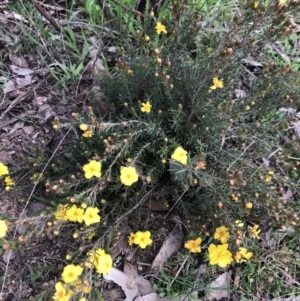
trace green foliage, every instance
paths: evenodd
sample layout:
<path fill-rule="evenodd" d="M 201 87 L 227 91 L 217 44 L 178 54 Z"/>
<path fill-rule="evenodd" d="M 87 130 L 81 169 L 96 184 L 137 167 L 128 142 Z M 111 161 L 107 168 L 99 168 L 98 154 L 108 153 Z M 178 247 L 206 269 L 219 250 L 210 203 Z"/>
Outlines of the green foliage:
<path fill-rule="evenodd" d="M 100 207 L 102 223 L 96 228 L 95 245 L 111 248 L 115 235 L 115 227 L 125 220 L 135 220 L 136 229 L 147 227 L 143 219 L 134 217 L 139 206 L 151 198 L 167 203 L 173 212 L 178 213 L 189 232 L 186 236 L 203 237 L 204 249 L 213 242 L 214 230 L 224 224 L 231 230 L 231 236 L 228 242 L 231 252 L 235 255 L 241 243 L 255 254 L 254 262 L 243 264 L 243 298 L 248 298 L 254 290 L 258 295 L 266 293 L 260 286 L 260 279 L 267 279 L 274 269 L 279 279 L 285 263 L 280 252 L 271 254 L 277 261 L 269 261 L 270 256 L 247 231 L 247 227 L 258 224 L 262 227 L 267 224 L 275 229 L 292 227 L 296 231 L 300 231 L 298 180 L 300 172 L 299 155 L 299 138 L 295 130 L 300 102 L 300 86 L 298 66 L 295 62 L 289 64 L 268 48 L 271 43 L 288 37 L 292 40 L 297 27 L 292 20 L 300 11 L 294 0 L 283 6 L 277 1 L 267 1 L 257 5 L 251 1 L 239 1 L 238 5 L 230 1 L 213 0 L 196 2 L 165 1 L 156 19 L 151 10 L 146 11 L 142 23 L 133 14 L 134 3 L 125 3 L 130 10 L 109 1 L 109 6 L 116 17 L 119 29 L 125 21 L 125 27 L 133 36 L 120 35 L 116 39 L 118 55 L 116 64 L 108 69 L 104 77 L 94 74 L 93 83 L 97 91 L 101 91 L 101 103 L 106 109 L 105 113 L 99 111 L 99 94 L 92 95 L 89 108 L 84 112 L 80 109 L 72 114 L 73 119 L 66 122 L 54 121 L 55 128 L 72 130 L 74 142 L 56 157 L 44 174 L 42 181 L 53 206 L 73 204 Z M 52 59 L 60 70 L 51 70 L 52 77 L 63 87 L 71 81 L 74 86 L 83 72 L 85 59 L 91 46 L 82 30 L 82 39 L 79 43 L 71 27 L 67 25 L 63 43 L 66 51 L 73 54 L 67 60 Z M 156 280 L 156 290 L 160 296 L 188 293 L 194 282 L 188 277 L 192 264 L 207 261 L 203 255 L 198 261 L 186 260 L 179 256 L 179 264 L 184 260 L 185 265 L 181 274 L 174 277 L 162 271 Z M 86 0 L 83 9 L 91 23 L 101 24 L 98 1 Z M 140 179 L 126 187 L 120 178 L 121 167 L 133 166 Z M 86 178 L 82 167 L 92 160 L 101 161 L 101 177 Z M 183 164 L 172 157 L 175 149 L 180 146 L 187 152 L 187 163 Z M 197 288 L 204 291 L 214 271 L 212 267 Z M 283 295 L 285 283 L 274 281 L 270 290 L 277 288 L 278 297 Z M 83 245 L 91 233 L 82 227 L 77 232 Z M 287 253 L 292 253 L 295 277 L 298 265 L 293 246 L 287 245 Z M 167 34 L 157 34 L 155 27 L 158 21 L 166 26 Z M 244 223 L 243 233 L 238 233 L 234 225 L 237 218 Z M 39 156 L 34 164 L 42 166 L 44 158 Z M 52 228 L 61 231 L 65 225 L 57 223 Z M 77 259 L 82 257 L 83 249 L 73 253 Z M 152 110 L 142 110 L 149 101 Z M 284 243 L 280 242 L 275 246 L 279 251 Z M 44 63 L 50 58 L 41 54 Z M 32 36 L 31 43 L 36 44 L 36 38 Z M 53 35 L 52 43 L 58 43 Z M 286 47 L 289 55 L 292 48 Z M 293 294 L 296 288 L 287 292 Z"/>

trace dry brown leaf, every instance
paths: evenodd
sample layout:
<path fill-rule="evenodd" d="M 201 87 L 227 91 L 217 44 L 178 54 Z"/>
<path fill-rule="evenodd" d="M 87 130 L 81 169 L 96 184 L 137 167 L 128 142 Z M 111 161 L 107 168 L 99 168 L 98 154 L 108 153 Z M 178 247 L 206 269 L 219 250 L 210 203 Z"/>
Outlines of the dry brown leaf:
<path fill-rule="evenodd" d="M 0 154 L 0 162 L 1 162 L 6 165 L 7 164 L 13 164 L 14 162 L 13 158 L 12 160 L 10 153 L 11 155 L 11 152 L 9 153 L 5 151 L 1 151 Z"/>
<path fill-rule="evenodd" d="M 138 293 L 138 289 L 137 287 L 130 289 L 127 286 L 128 276 L 124 273 L 115 268 L 112 268 L 108 273 L 103 275 L 103 278 L 106 280 L 115 282 L 115 283 L 121 287 L 124 292 L 126 296 L 126 297 L 125 301 L 131 301 L 135 299 L 135 297 L 139 295 Z"/>
<path fill-rule="evenodd" d="M 38 114 L 46 120 L 53 115 L 52 109 L 50 105 L 48 104 L 43 104 L 39 107 L 38 112 Z"/>
<path fill-rule="evenodd" d="M 180 224 L 177 224 L 173 230 L 167 237 L 164 242 L 160 250 L 154 260 L 152 264 L 152 269 L 158 268 L 160 266 L 171 256 L 177 251 L 180 249 L 183 237 L 182 229 Z"/>
<path fill-rule="evenodd" d="M 123 272 L 127 275 L 127 279 L 126 284 L 127 288 L 131 289 L 137 286 L 135 278 L 139 276 L 137 271 L 136 270 L 133 265 L 126 261 L 124 261 L 124 265 Z"/>
<path fill-rule="evenodd" d="M 10 53 L 9 54 L 9 58 L 13 64 L 14 64 L 20 67 L 24 68 L 28 68 L 28 64 L 24 57 L 16 55 L 16 54 L 12 52 Z"/>
<path fill-rule="evenodd" d="M 14 80 L 10 80 L 6 83 L 4 88 L 3 90 L 4 94 L 23 88 L 37 81 L 36 77 L 34 80 L 31 76 L 26 76 L 23 78 L 19 77 Z"/>
<path fill-rule="evenodd" d="M 12 135 L 13 134 L 19 129 L 23 128 L 25 123 L 24 121 L 18 121 L 10 131 L 8 134 L 8 135 Z"/>
<path fill-rule="evenodd" d="M 211 301 L 215 299 L 219 300 L 223 298 L 229 298 L 230 293 L 229 290 L 230 283 L 232 271 L 228 271 L 230 272 L 225 272 L 222 274 L 208 285 L 209 292 L 207 296 L 207 300 Z"/>
<path fill-rule="evenodd" d="M 141 296 L 154 292 L 154 291 L 150 282 L 139 275 L 137 271 L 134 267 L 133 265 L 126 261 L 124 261 L 124 267 L 123 271 L 128 277 L 127 283 L 127 287 L 131 289 L 132 288 L 137 287 L 138 289 L 139 295 Z"/>
<path fill-rule="evenodd" d="M 29 76 L 33 75 L 34 71 L 31 69 L 25 67 L 21 68 L 20 66 L 10 65 L 9 66 L 10 70 L 16 75 L 25 76 Z"/>
<path fill-rule="evenodd" d="M 43 104 L 47 103 L 48 99 L 47 97 L 38 96 L 33 100 L 33 104 L 37 106 L 41 106 Z"/>
<path fill-rule="evenodd" d="M 23 129 L 25 133 L 29 135 L 33 133 L 34 131 L 34 127 L 32 126 L 24 126 Z"/>

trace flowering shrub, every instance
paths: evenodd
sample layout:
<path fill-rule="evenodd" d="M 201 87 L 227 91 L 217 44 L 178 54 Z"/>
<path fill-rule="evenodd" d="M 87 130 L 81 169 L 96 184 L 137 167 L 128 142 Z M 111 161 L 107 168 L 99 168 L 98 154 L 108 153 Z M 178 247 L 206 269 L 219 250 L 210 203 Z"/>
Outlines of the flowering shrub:
<path fill-rule="evenodd" d="M 213 42 L 215 38 L 209 28 L 201 25 L 198 14 L 184 7 L 170 23 L 164 20 L 154 22 L 146 17 L 143 31 L 137 31 L 136 42 L 138 47 L 129 48 L 119 59 L 110 76 L 99 80 L 99 85 L 105 96 L 106 105 L 110 108 L 110 117 L 98 115 L 91 105 L 85 114 L 73 113 L 73 119 L 83 136 L 71 152 L 73 160 L 82 164 L 91 157 L 89 164 L 83 165 L 84 174 L 76 174 L 73 181 L 66 187 L 62 185 L 61 190 L 83 187 L 77 202 L 86 201 L 91 208 L 101 199 L 105 199 L 97 212 L 93 209 L 83 209 L 74 205 L 60 208 L 57 214 L 61 219 L 92 225 L 115 216 L 122 216 L 125 209 L 136 205 L 152 187 L 156 196 L 162 196 L 169 204 L 177 206 L 188 227 L 197 238 L 185 241 L 184 247 L 190 251 L 190 256 L 200 253 L 207 258 L 209 264 L 221 268 L 254 260 L 255 254 L 250 246 L 259 239 L 261 230 L 257 221 L 268 217 L 276 226 L 291 225 L 298 227 L 298 220 L 291 207 L 288 213 L 283 210 L 282 195 L 288 179 L 292 181 L 290 167 L 293 163 L 283 158 L 295 157 L 299 146 L 291 141 L 289 145 L 282 144 L 283 131 L 288 135 L 293 117 L 286 114 L 278 114 L 276 108 L 289 106 L 295 108 L 300 103 L 299 92 L 300 87 L 293 71 L 289 68 L 273 69 L 266 58 L 262 58 L 263 68 L 255 76 L 255 80 L 250 79 L 243 69 L 251 56 L 264 47 L 264 43 L 277 40 L 287 28 L 288 17 L 283 15 L 277 6 L 269 6 L 269 19 L 263 17 L 264 11 L 260 5 L 250 7 L 245 4 L 246 13 L 232 19 L 232 27 L 227 30 L 225 35 L 219 34 L 217 43 Z M 89 261 L 98 273 L 106 273 L 112 265 L 111 257 L 101 249 L 89 253 Z M 132 247 L 138 246 L 145 251 L 155 237 L 148 231 L 136 231 L 128 235 L 128 245 Z M 210 45 L 203 45 L 201 41 L 202 34 L 212 38 Z M 248 27 L 250 23 L 261 24 L 261 30 L 257 32 Z M 185 29 L 178 32 L 170 30 L 172 22 Z M 271 157 L 275 160 L 265 165 L 260 162 Z M 194 41 L 194 57 L 190 53 L 191 41 Z M 278 89 L 278 83 L 284 83 L 287 89 Z M 171 187 L 172 193 L 166 194 L 165 187 Z M 82 178 L 88 179 L 88 184 L 81 185 Z M 60 212 L 66 210 L 67 219 Z M 273 153 L 279 145 L 280 151 Z M 294 218 L 282 218 L 288 215 Z"/>
<path fill-rule="evenodd" d="M 56 209 L 51 227 L 56 235 L 68 227 L 75 229 L 72 236 L 82 244 L 91 246 L 87 252 L 84 247 L 75 252 L 81 263 L 67 265 L 62 272 L 62 282 L 56 282 L 53 300 L 69 300 L 79 286 L 89 294 L 90 285 L 85 283 L 83 266 L 93 273 L 106 274 L 112 269 L 113 261 L 110 251 L 117 227 L 127 218 L 134 232 L 130 232 L 126 244 L 132 248 L 139 246 L 143 252 L 151 248 L 156 237 L 155 232 L 137 230 L 147 228 L 146 222 L 137 216 L 142 216 L 144 203 L 152 198 L 168 204 L 171 213 L 177 212 L 188 231 L 184 246 L 189 259 L 197 258 L 219 269 L 259 260 L 253 248 L 260 238 L 263 222 L 268 219 L 274 228 L 292 227 L 300 230 L 297 206 L 288 204 L 286 194 L 289 189 L 293 191 L 291 199 L 296 199 L 300 166 L 298 157 L 299 144 L 295 136 L 296 111 L 300 104 L 300 90 L 299 71 L 289 66 L 275 66 L 264 51 L 266 45 L 295 32 L 298 28 L 291 17 L 300 13 L 297 1 L 283 2 L 274 1 L 266 8 L 259 2 L 241 1 L 239 8 L 242 12 L 231 16 L 229 24 L 217 32 L 209 20 L 202 22 L 198 12 L 184 5 L 166 6 L 167 14 L 156 20 L 150 12 L 146 13 L 134 40 L 126 40 L 123 47 L 119 49 L 117 62 L 104 77 L 94 76 L 95 87 L 103 92 L 103 102 L 110 113 L 101 113 L 92 101 L 86 111 L 73 112 L 71 121 L 65 123 L 55 120 L 55 129 L 71 128 L 78 133 L 76 141 L 64 151 L 64 159 L 57 158 L 43 176 L 47 198 L 56 197 L 52 204 Z M 6 166 L 0 162 L 0 176 L 6 176 L 5 181 L 7 188 L 14 185 Z M 7 229 L 5 221 L 0 220 L 0 237 L 5 237 Z M 251 61 L 260 52 L 260 64 Z M 287 115 L 281 108 L 295 112 Z"/>

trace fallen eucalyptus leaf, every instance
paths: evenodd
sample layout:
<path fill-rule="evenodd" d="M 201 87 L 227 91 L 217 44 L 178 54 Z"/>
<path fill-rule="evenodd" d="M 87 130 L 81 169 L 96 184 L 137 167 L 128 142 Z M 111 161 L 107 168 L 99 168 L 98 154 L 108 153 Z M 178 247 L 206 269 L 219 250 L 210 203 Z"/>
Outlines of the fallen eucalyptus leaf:
<path fill-rule="evenodd" d="M 150 282 L 139 275 L 137 271 L 134 267 L 133 265 L 126 261 L 124 261 L 124 272 L 128 277 L 126 285 L 127 285 L 127 288 L 131 289 L 137 287 L 138 289 L 138 294 L 141 296 L 149 294 L 154 292 L 154 291 Z"/>
<path fill-rule="evenodd" d="M 167 237 L 164 242 L 160 250 L 154 260 L 152 264 L 152 269 L 158 268 L 160 266 L 171 256 L 177 251 L 180 249 L 183 237 L 182 229 L 180 224 L 177 224 L 173 230 Z"/>
<path fill-rule="evenodd" d="M 211 301 L 214 299 L 219 300 L 223 298 L 229 298 L 230 292 L 229 293 L 229 288 L 231 277 L 232 271 L 228 271 L 230 272 L 225 272 L 218 277 L 218 278 L 213 281 L 208 285 L 209 289 L 209 292 L 207 296 L 207 300 Z"/>
<path fill-rule="evenodd" d="M 123 301 L 133 301 L 138 294 L 138 290 L 137 286 L 134 288 L 129 289 L 127 286 L 128 278 L 128 276 L 124 273 L 115 268 L 112 268 L 107 274 L 103 275 L 103 277 L 105 280 L 112 281 L 121 287 L 124 292 L 126 296 L 126 299 Z"/>

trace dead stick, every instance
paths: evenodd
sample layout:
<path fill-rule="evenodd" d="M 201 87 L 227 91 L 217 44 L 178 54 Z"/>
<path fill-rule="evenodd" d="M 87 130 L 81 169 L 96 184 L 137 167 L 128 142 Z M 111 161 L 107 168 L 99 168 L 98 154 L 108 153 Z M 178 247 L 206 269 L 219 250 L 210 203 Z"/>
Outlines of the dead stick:
<path fill-rule="evenodd" d="M 36 4 L 35 0 L 29 0 L 33 5 L 40 13 L 40 14 L 44 16 L 57 31 L 62 32 L 62 29 L 50 15 L 37 3 Z"/>
<path fill-rule="evenodd" d="M 115 19 L 113 15 L 111 13 L 109 9 L 105 3 L 106 0 L 98 0 L 98 2 L 103 11 L 105 16 L 108 20 L 111 25 L 112 29 L 115 30 L 117 29 L 117 25 L 114 19 Z"/>

